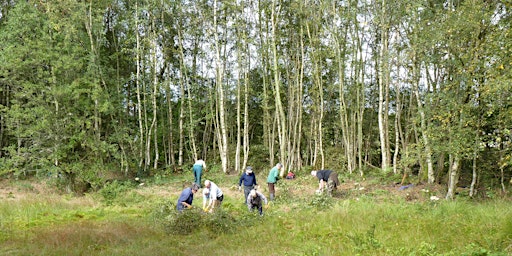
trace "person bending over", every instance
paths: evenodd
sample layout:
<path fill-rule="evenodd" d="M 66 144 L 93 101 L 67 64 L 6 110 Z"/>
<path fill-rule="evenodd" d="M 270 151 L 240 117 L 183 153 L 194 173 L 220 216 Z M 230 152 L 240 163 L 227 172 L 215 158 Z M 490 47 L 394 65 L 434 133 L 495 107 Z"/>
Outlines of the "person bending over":
<path fill-rule="evenodd" d="M 249 211 L 251 211 L 256 208 L 256 210 L 257 208 L 261 217 L 263 214 L 263 202 L 266 206 L 268 203 L 267 198 L 261 193 L 254 189 L 252 190 L 251 190 L 247 198 L 247 204 Z"/>

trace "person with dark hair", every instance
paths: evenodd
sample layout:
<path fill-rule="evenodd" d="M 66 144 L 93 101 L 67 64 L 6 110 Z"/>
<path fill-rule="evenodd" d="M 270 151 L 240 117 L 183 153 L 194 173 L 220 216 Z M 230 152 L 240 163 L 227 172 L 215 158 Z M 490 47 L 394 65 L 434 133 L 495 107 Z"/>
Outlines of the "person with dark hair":
<path fill-rule="evenodd" d="M 337 173 L 331 170 L 319 170 L 317 171 L 315 170 L 311 172 L 311 175 L 316 177 L 319 181 L 319 189 L 316 191 L 320 193 L 326 190 L 328 194 L 331 195 L 333 190 L 337 189 L 337 188 L 340 184 Z"/>
<path fill-rule="evenodd" d="M 209 180 L 206 180 L 204 184 L 205 188 L 203 190 L 203 210 L 206 212 L 213 212 L 214 208 L 219 207 L 222 203 L 224 197 L 223 193 L 219 187 L 214 183 Z"/>
<path fill-rule="evenodd" d="M 197 184 L 193 183 L 191 186 L 184 189 L 178 199 L 177 204 L 177 210 L 181 212 L 184 209 L 191 208 L 192 206 L 193 198 L 194 194 L 198 191 L 199 187 Z"/>
<path fill-rule="evenodd" d="M 202 172 L 206 170 L 206 164 L 204 160 L 200 159 L 199 159 L 194 163 L 193 167 L 194 181 L 200 188 L 201 186 L 201 182 Z"/>
<path fill-rule="evenodd" d="M 251 166 L 248 166 L 245 171 L 241 176 L 239 180 L 239 190 L 241 190 L 243 183 L 244 193 L 245 203 L 247 203 L 247 197 L 249 194 L 249 192 L 257 186 L 256 178 L 255 174 L 254 174 Z"/>
<path fill-rule="evenodd" d="M 279 173 L 283 166 L 281 163 L 279 163 L 271 169 L 267 178 L 267 182 L 269 190 L 270 197 L 270 201 L 274 200 L 275 196 L 275 184 L 279 179 Z"/>
<path fill-rule="evenodd" d="M 249 211 L 251 211 L 255 208 L 257 208 L 261 217 L 263 214 L 263 203 L 268 204 L 267 198 L 261 193 L 258 191 L 254 189 L 252 190 L 251 190 L 247 198 L 247 204 Z"/>

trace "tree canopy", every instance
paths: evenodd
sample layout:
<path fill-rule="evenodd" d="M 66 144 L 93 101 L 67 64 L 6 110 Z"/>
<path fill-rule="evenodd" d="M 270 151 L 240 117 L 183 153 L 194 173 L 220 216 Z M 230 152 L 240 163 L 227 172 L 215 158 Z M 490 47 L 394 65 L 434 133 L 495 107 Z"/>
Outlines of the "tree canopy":
<path fill-rule="evenodd" d="M 118 0 L 81 1 L 66 0 L 34 1 L 1 0 L 0 8 L 0 174 L 27 175 L 63 175 L 71 191 L 78 181 L 98 187 L 112 175 L 130 176 L 186 169 L 198 158 L 217 164 L 220 172 L 240 172 L 247 164 L 267 167 L 282 162 L 287 170 L 326 169 L 363 176 L 373 171 L 403 175 L 403 181 L 446 184 L 449 199 L 457 186 L 469 186 L 475 196 L 484 187 L 498 187 L 505 192 L 512 182 L 512 61 L 511 2 L 466 0 L 347 1 L 301 0 L 210 1 Z"/>

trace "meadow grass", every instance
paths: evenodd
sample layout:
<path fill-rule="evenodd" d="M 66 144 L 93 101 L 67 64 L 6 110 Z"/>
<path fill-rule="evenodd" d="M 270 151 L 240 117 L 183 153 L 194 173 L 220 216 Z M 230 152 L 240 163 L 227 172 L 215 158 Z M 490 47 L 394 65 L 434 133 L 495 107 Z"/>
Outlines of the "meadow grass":
<path fill-rule="evenodd" d="M 166 182 L 159 178 L 157 185 L 148 181 L 143 189 L 135 184 L 118 184 L 104 192 L 100 191 L 79 197 L 74 197 L 49 193 L 16 200 L 0 198 L 0 255 L 510 255 L 512 251 L 512 223 L 511 202 L 503 199 L 478 202 L 467 200 L 410 202 L 382 191 L 364 194 L 353 191 L 334 198 L 305 192 L 315 189 L 315 183 L 306 178 L 280 184 L 277 192 L 278 198 L 270 204 L 262 217 L 248 211 L 236 189 L 237 176 L 211 177 L 219 184 L 227 184 L 223 188 L 226 195 L 221 211 L 213 214 L 205 214 L 200 211 L 201 198 L 196 193 L 195 208 L 178 215 L 175 210 L 175 201 L 183 186 L 182 177 L 169 178 Z"/>

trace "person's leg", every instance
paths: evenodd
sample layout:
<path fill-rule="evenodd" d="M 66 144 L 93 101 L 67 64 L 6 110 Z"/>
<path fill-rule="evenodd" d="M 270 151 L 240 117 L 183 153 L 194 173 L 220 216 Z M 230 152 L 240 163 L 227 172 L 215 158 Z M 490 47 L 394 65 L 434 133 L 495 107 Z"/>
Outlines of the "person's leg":
<path fill-rule="evenodd" d="M 336 189 L 340 184 L 339 177 L 338 179 L 338 174 L 336 172 L 332 172 L 330 176 L 330 179 L 332 179 L 334 183 L 334 188 Z"/>
<path fill-rule="evenodd" d="M 248 186 L 244 186 L 244 193 L 245 203 L 247 203 L 247 198 L 249 194 L 253 187 Z"/>
<path fill-rule="evenodd" d="M 328 187 L 328 189 L 327 190 L 329 195 L 332 195 L 332 192 L 336 189 L 339 184 L 338 176 L 336 172 L 332 172 L 329 176 L 327 185 Z"/>
<path fill-rule="evenodd" d="M 270 196 L 269 196 L 271 201 L 273 201 L 275 196 L 275 188 L 274 183 L 268 183 L 269 192 Z"/>
<path fill-rule="evenodd" d="M 332 192 L 334 188 L 334 181 L 330 178 L 329 177 L 327 184 L 327 193 L 330 197 L 332 194 Z"/>
<path fill-rule="evenodd" d="M 261 217 L 263 214 L 262 210 L 263 208 L 261 204 L 258 206 L 258 210 Z"/>
<path fill-rule="evenodd" d="M 200 180 L 198 176 L 200 167 L 201 166 L 195 165 L 193 167 L 194 183 L 199 184 L 197 185 L 201 186 Z"/>
<path fill-rule="evenodd" d="M 216 204 L 216 208 L 220 208 L 221 205 L 223 201 L 224 195 L 219 196 L 221 197 L 217 197 Z"/>
<path fill-rule="evenodd" d="M 198 186 L 201 187 L 201 183 L 202 171 L 202 167 L 200 167 L 199 169 L 198 167 L 197 182 Z"/>

